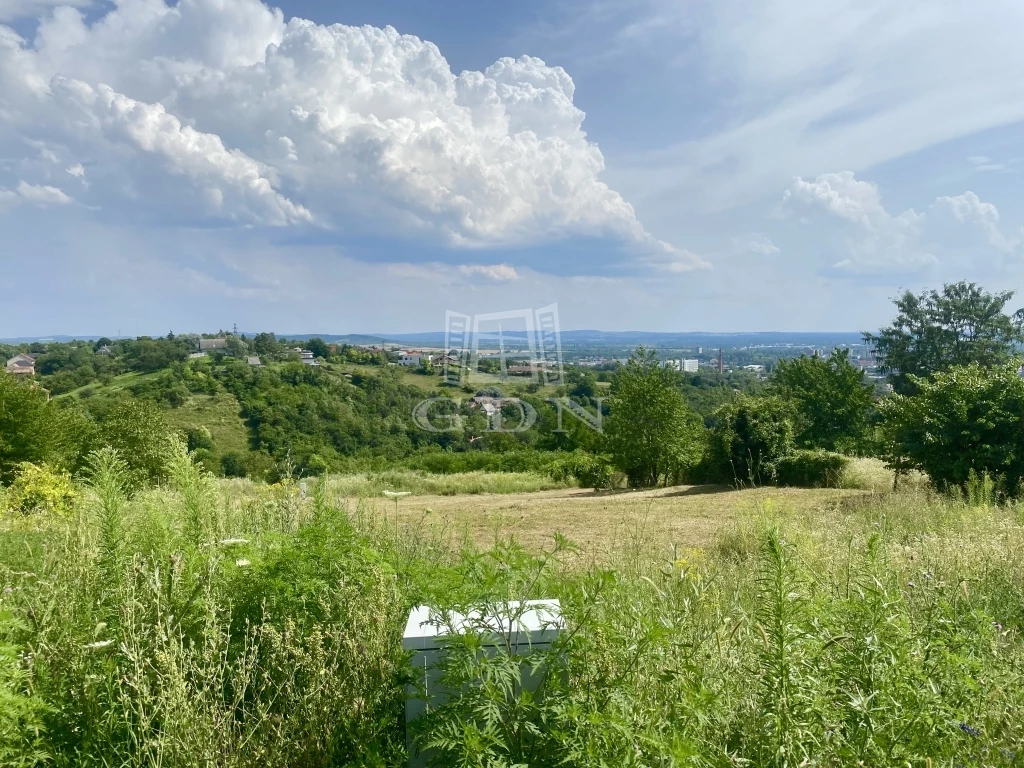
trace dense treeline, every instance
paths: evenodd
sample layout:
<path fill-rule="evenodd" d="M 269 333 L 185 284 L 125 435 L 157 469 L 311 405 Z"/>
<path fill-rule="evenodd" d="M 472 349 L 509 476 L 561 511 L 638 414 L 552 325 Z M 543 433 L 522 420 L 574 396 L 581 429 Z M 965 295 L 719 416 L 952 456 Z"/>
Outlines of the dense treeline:
<path fill-rule="evenodd" d="M 400 463 L 441 471 L 526 465 L 590 485 L 646 486 L 684 482 L 833 484 L 841 480 L 846 455 L 882 456 L 900 474 L 913 469 L 925 471 L 939 487 L 960 487 L 987 474 L 1005 494 L 1016 494 L 1022 477 L 1014 456 L 1024 452 L 1015 410 L 1018 388 L 1024 387 L 1013 360 L 1022 337 L 1021 316 L 1003 312 L 1012 294 L 989 294 L 975 284 L 959 283 L 916 296 L 908 293 L 895 300 L 898 313 L 892 325 L 864 338 L 874 344 L 880 368 L 888 372 L 895 392 L 880 399 L 845 350 L 779 361 L 767 382 L 745 372 L 682 373 L 662 366 L 655 351 L 639 348 L 626 364 L 599 371 L 569 366 L 563 387 L 542 393 L 538 384 L 509 382 L 508 398 L 499 388 L 450 388 L 425 365 L 414 387 L 383 351 L 332 345 L 315 338 L 304 343 L 319 364 L 300 361 L 298 349 L 268 333 L 249 339 L 230 335 L 206 356 L 196 358 L 200 337 L 186 336 L 34 346 L 38 383 L 59 399 L 49 404 L 45 391 L 4 379 L 5 431 L 0 433 L 0 472 L 9 479 L 17 464 L 46 462 L 78 472 L 86 455 L 100 445 L 133 446 L 135 471 L 151 477 L 152 450 L 142 445 L 147 436 L 156 442 L 173 421 L 199 460 L 216 473 L 265 479 Z M 224 397 L 247 434 L 244 448 L 220 446 L 204 423 L 169 418 L 198 396 Z M 255 352 L 262 365 L 245 362 Z"/>

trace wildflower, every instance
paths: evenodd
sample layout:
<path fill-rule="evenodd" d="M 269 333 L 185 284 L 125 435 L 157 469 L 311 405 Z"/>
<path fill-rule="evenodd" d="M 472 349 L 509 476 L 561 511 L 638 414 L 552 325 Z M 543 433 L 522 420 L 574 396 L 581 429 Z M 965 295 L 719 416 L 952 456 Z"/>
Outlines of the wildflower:
<path fill-rule="evenodd" d="M 971 726 L 964 722 L 960 722 L 959 725 L 960 730 L 969 736 L 976 737 L 981 735 L 980 729 Z"/>
<path fill-rule="evenodd" d="M 89 650 L 101 649 L 109 646 L 114 643 L 114 639 L 106 639 L 108 640 L 97 641 L 90 643 L 84 645 L 83 648 Z"/>
<path fill-rule="evenodd" d="M 993 621 L 992 624 L 996 629 L 999 633 L 1003 631 L 1003 626 L 1000 622 L 996 621 Z"/>
<path fill-rule="evenodd" d="M 9 595 L 13 593 L 13 588 L 8 586 L 4 589 L 4 593 L 5 595 Z"/>
<path fill-rule="evenodd" d="M 248 567 L 252 563 L 247 559 L 242 558 L 235 561 L 236 566 L 241 568 Z"/>
<path fill-rule="evenodd" d="M 915 585 L 913 581 L 908 581 L 907 584 L 908 587 L 912 589 L 913 587 L 914 589 Z"/>

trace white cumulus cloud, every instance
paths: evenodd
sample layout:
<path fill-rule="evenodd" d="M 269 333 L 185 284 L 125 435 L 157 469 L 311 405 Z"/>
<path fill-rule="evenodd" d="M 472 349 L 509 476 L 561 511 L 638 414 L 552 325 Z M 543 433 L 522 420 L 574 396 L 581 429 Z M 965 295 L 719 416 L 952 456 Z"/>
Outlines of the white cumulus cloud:
<path fill-rule="evenodd" d="M 784 193 L 784 199 L 791 195 L 805 202 L 817 204 L 837 216 L 868 227 L 877 224 L 886 222 L 891 218 L 882 205 L 878 187 L 873 183 L 856 179 L 854 173 L 850 171 L 843 172 L 823 174 L 810 181 L 799 178 L 794 180 L 792 188 Z"/>
<path fill-rule="evenodd" d="M 864 275 L 916 272 L 939 263 L 942 252 L 951 252 L 956 249 L 994 249 L 998 252 L 1012 252 L 1022 241 L 1008 237 L 1000 230 L 1000 217 L 996 205 L 981 200 L 974 192 L 968 191 L 960 195 L 938 197 L 922 214 L 910 209 L 894 215 L 885 208 L 877 184 L 857 179 L 852 172 L 845 172 L 823 174 L 812 180 L 797 178 L 783 194 L 783 204 L 803 206 L 806 211 L 826 212 L 846 225 L 838 231 L 849 256 L 832 264 L 832 268 L 841 273 Z"/>
<path fill-rule="evenodd" d="M 53 186 L 30 184 L 22 180 L 14 190 L 0 189 L 0 204 L 4 203 L 11 205 L 22 203 L 28 203 L 43 207 L 58 205 L 66 205 L 75 201 L 59 188 Z"/>
<path fill-rule="evenodd" d="M 584 114 L 573 102 L 575 85 L 566 71 L 530 57 L 500 59 L 483 71 L 453 73 L 436 45 L 388 28 L 323 26 L 298 18 L 289 20 L 256 0 L 182 0 L 172 7 L 161 0 L 121 0 L 112 11 L 90 24 L 73 8 L 60 8 L 41 21 L 32 46 L 9 31 L 0 36 L 0 78 L 13 86 L 0 96 L 0 117 L 10 117 L 0 129 L 0 150 L 8 154 L 24 148 L 24 137 L 42 140 L 65 168 L 90 168 L 89 205 L 106 211 L 135 205 L 154 218 L 207 218 L 266 225 L 313 224 L 324 229 L 431 238 L 451 246 L 472 248 L 532 244 L 576 236 L 611 238 L 628 254 L 654 268 L 677 271 L 707 266 L 698 256 L 654 237 L 639 222 L 632 206 L 602 180 L 604 157 L 582 129 Z"/>
<path fill-rule="evenodd" d="M 1002 251 L 1012 251 L 1019 242 L 1006 237 L 1000 229 L 1000 213 L 994 204 L 981 201 L 975 192 L 968 191 L 961 195 L 939 197 L 932 206 L 933 210 L 948 216 L 960 224 L 972 225 L 983 232 L 992 246 Z"/>
<path fill-rule="evenodd" d="M 0 0 L 0 22 L 7 22 L 29 17 L 34 17 L 56 6 L 69 6 L 86 7 L 92 4 L 92 0 Z"/>
<path fill-rule="evenodd" d="M 459 270 L 462 274 L 469 276 L 480 275 L 496 281 L 503 281 L 516 280 L 519 276 L 515 268 L 507 264 L 485 265 L 471 264 L 469 265 L 460 265 Z"/>
<path fill-rule="evenodd" d="M 774 244 L 770 238 L 765 235 L 751 235 L 743 238 L 734 238 L 733 243 L 737 250 L 743 253 L 750 253 L 763 256 L 772 256 L 780 253 L 781 249 Z"/>

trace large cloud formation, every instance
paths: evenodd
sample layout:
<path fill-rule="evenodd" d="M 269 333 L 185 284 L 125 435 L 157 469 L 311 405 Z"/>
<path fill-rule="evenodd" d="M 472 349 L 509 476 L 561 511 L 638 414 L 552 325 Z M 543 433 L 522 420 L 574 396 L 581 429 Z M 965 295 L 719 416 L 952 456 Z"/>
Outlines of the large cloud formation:
<path fill-rule="evenodd" d="M 574 84 L 568 73 L 534 58 L 501 59 L 484 71 L 454 74 L 435 45 L 389 28 L 321 26 L 297 17 L 286 22 L 281 13 L 254 0 L 182 0 L 172 8 L 160 0 L 120 0 L 115 10 L 89 25 L 75 8 L 59 7 L 42 20 L 32 43 L 0 25 L 0 152 L 23 159 L 0 169 L 0 188 L 17 189 L 20 183 L 50 188 L 105 215 L 163 222 L 224 221 L 254 226 L 312 225 L 331 230 L 425 236 L 453 246 L 527 245 L 573 235 L 611 237 L 636 258 L 659 268 L 680 271 L 704 265 L 697 256 L 653 238 L 638 221 L 631 205 L 599 179 L 604 167 L 603 155 L 582 129 L 584 113 L 573 104 Z"/>
<path fill-rule="evenodd" d="M 1000 215 L 995 205 L 981 201 L 974 192 L 968 191 L 960 195 L 939 197 L 922 213 L 911 208 L 898 214 L 891 214 L 884 206 L 878 186 L 873 182 L 857 179 L 852 171 L 822 174 L 811 181 L 797 177 L 783 195 L 783 203 L 801 205 L 810 210 L 824 211 L 848 225 L 842 235 L 848 256 L 832 265 L 833 273 L 860 276 L 912 274 L 938 264 L 936 253 L 943 251 L 992 249 L 1007 256 L 1015 253 L 1024 241 L 1024 236 L 1006 236 L 1000 228 Z"/>

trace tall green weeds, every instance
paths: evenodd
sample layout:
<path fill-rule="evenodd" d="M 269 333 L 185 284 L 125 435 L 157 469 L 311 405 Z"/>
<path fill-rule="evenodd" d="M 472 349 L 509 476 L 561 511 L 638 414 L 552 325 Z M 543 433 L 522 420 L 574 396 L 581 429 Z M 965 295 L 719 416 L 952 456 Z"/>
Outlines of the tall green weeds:
<path fill-rule="evenodd" d="M 966 498 L 951 499 L 926 491 L 871 495 L 806 516 L 768 507 L 744 517 L 709 550 L 678 549 L 639 537 L 612 562 L 596 562 L 561 538 L 539 555 L 506 540 L 486 552 L 460 548 L 433 528 L 397 527 L 347 498 L 351 488 L 332 479 L 310 482 L 304 495 L 295 484 L 245 487 L 213 481 L 177 443 L 169 448 L 164 486 L 134 492 L 117 453 L 99 452 L 71 512 L 0 515 L 0 766 L 398 766 L 408 764 L 407 737 L 438 766 L 648 766 L 1019 765 L 1024 756 L 1024 518 L 1015 506 L 999 506 L 982 479 Z M 403 713 L 411 671 L 401 650 L 401 630 L 412 605 L 427 603 L 445 611 L 514 612 L 520 600 L 560 598 L 567 625 L 552 648 L 538 651 L 504 640 L 483 624 L 449 636 L 441 674 L 455 697 L 431 702 L 428 713 L 405 734 Z"/>

